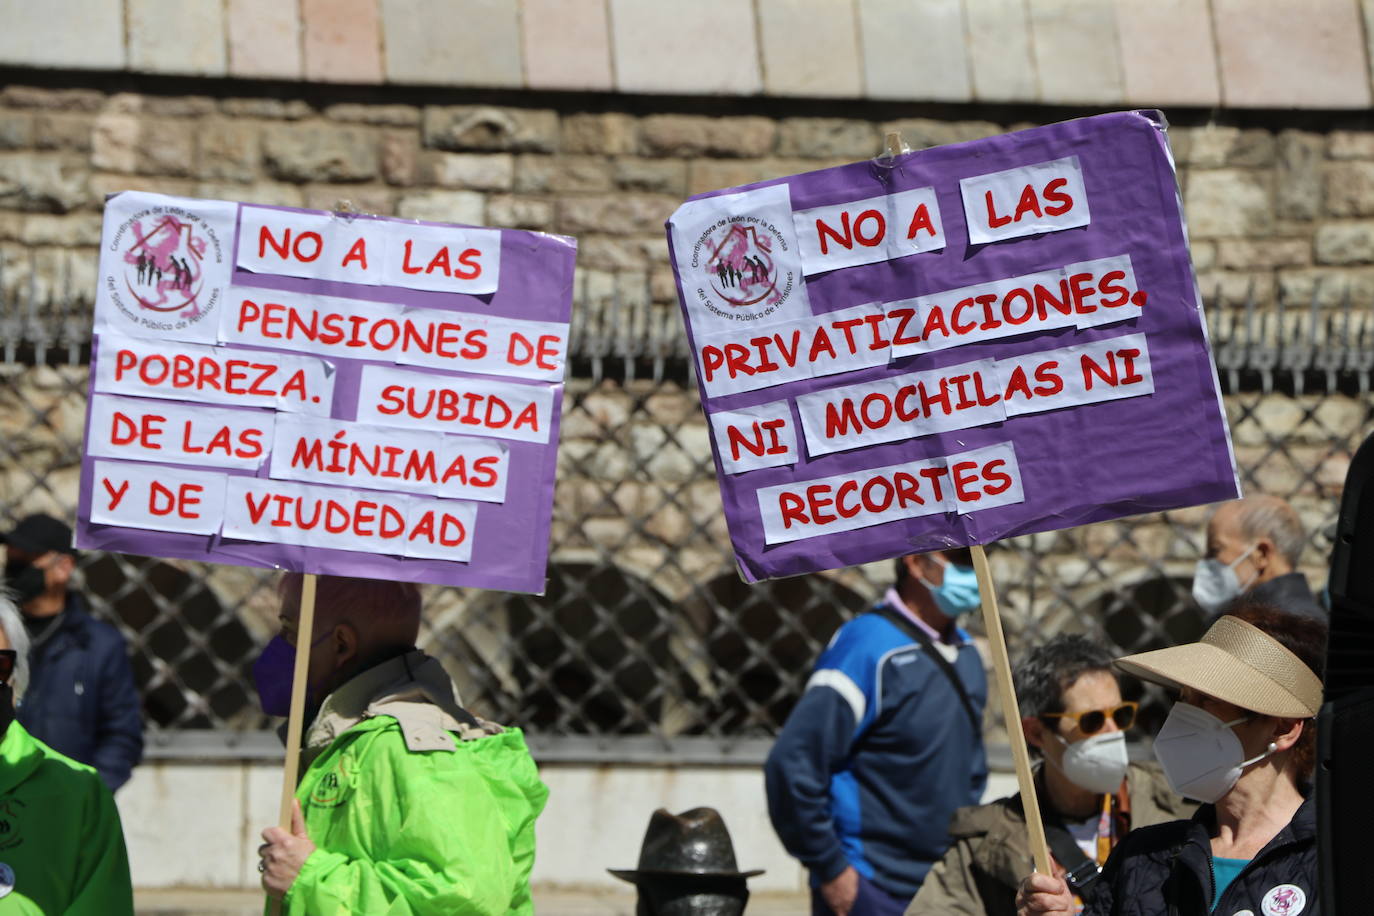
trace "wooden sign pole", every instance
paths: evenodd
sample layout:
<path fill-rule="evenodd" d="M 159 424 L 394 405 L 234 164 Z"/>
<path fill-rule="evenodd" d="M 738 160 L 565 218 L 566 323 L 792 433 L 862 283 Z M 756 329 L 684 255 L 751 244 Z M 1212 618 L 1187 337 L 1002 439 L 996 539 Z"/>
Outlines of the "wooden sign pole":
<path fill-rule="evenodd" d="M 278 825 L 289 832 L 291 828 L 293 803 L 297 783 L 310 650 L 313 643 L 313 630 L 317 581 L 315 574 L 306 574 L 303 578 L 302 590 L 296 636 L 296 648 L 286 741 L 286 753 Z M 281 901 L 273 898 L 270 912 L 275 916 L 281 912 Z"/>
<path fill-rule="evenodd" d="M 1013 756 L 1036 872 L 1053 876 L 1053 871 L 1038 802 L 1026 741 L 1021 726 L 1021 717 L 1012 679 L 1011 667 L 997 602 L 995 588 L 983 546 L 973 545 L 971 552 L 978 584 L 996 684 Z"/>

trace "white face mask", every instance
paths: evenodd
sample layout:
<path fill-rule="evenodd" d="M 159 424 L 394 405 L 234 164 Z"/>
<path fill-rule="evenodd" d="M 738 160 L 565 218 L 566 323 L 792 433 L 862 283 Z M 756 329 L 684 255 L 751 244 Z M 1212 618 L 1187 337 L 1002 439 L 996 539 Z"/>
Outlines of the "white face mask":
<path fill-rule="evenodd" d="M 1129 761 L 1126 748 L 1125 733 L 1120 730 L 1093 735 L 1078 742 L 1070 743 L 1056 733 L 1051 733 L 1066 747 L 1062 759 L 1057 766 L 1070 781 L 1082 788 L 1097 793 L 1107 793 L 1117 791 L 1125 777 Z M 1046 760 L 1053 764 L 1052 760 L 1046 754 Z"/>
<path fill-rule="evenodd" d="M 1278 749 L 1272 742 L 1265 752 L 1247 760 L 1240 740 L 1231 729 L 1251 717 L 1245 716 L 1226 723 L 1201 708 L 1179 701 L 1172 708 L 1154 742 L 1154 752 L 1173 790 L 1182 796 L 1207 803 L 1215 803 L 1234 787 L 1244 769 L 1268 757 Z"/>
<path fill-rule="evenodd" d="M 1258 544 L 1253 544 L 1228 565 L 1214 558 L 1201 558 L 1196 565 L 1192 588 L 1193 599 L 1207 612 L 1215 613 L 1242 593 L 1254 581 L 1255 575 L 1242 585 L 1239 580 L 1234 568 L 1252 552 Z"/>

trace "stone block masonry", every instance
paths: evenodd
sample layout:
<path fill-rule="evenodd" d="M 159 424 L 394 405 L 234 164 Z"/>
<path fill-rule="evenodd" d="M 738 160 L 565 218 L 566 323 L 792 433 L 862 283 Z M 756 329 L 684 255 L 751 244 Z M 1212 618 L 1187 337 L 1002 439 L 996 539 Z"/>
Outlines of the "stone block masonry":
<path fill-rule="evenodd" d="M 590 112 L 584 98 L 554 94 L 529 95 L 527 104 L 436 103 L 434 92 L 394 90 L 379 98 L 368 91 L 324 86 L 298 94 L 236 94 L 233 84 L 211 97 L 200 82 L 182 81 L 194 95 L 104 90 L 94 77 L 83 89 L 14 84 L 0 90 L 0 245 L 5 293 L 27 292 L 30 261 L 59 265 L 58 275 L 35 278 L 42 299 L 70 275 L 90 276 L 95 260 L 93 232 L 104 194 L 129 188 L 327 209 L 341 201 L 380 214 L 515 227 L 575 235 L 580 240 L 579 283 L 616 289 L 615 275 L 646 278 L 641 296 L 613 296 L 622 308 L 653 309 L 660 319 L 675 306 L 662 224 L 686 195 L 876 156 L 886 130 L 897 129 L 914 148 L 963 141 L 1029 125 L 1046 113 L 1029 105 L 990 122 L 986 105 L 946 106 L 943 117 L 894 117 L 892 106 L 816 102 L 804 116 L 794 103 L 781 112 L 764 100 L 732 103 L 724 116 L 704 115 L 696 105 L 646 107 L 625 97 L 602 98 Z M 1187 111 L 1173 113 L 1172 139 L 1203 293 L 1237 306 L 1249 298 L 1268 305 L 1282 292 L 1337 305 L 1346 287 L 1362 291 L 1374 287 L 1374 121 L 1352 116 L 1321 131 L 1301 115 L 1271 114 L 1264 125 L 1187 124 Z M 654 321 L 626 320 L 626 327 L 649 327 Z"/>

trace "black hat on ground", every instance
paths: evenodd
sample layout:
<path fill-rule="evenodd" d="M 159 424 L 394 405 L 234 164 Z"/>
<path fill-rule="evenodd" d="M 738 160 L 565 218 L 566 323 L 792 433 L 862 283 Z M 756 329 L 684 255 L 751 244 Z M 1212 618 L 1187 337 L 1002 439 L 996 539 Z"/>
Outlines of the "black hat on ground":
<path fill-rule="evenodd" d="M 729 832 L 719 812 L 712 808 L 702 807 L 674 815 L 662 807 L 653 813 L 641 848 L 638 868 L 634 870 L 607 869 L 612 875 L 632 883 L 642 877 L 690 876 L 720 878 L 747 878 L 763 874 L 764 869 L 739 872 Z"/>
<path fill-rule="evenodd" d="M 0 544 L 4 544 L 34 555 L 39 555 L 54 551 L 59 551 L 75 556 L 77 552 L 73 547 L 72 530 L 67 524 L 49 515 L 39 513 L 30 515 L 24 518 L 8 533 L 0 533 Z"/>

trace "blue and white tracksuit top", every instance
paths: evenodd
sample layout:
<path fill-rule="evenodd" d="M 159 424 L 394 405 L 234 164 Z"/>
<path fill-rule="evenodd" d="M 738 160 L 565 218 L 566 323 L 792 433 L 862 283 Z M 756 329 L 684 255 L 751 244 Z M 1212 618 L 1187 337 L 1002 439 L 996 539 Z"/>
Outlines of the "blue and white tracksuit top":
<path fill-rule="evenodd" d="M 764 766 L 770 818 L 784 846 L 810 870 L 813 885 L 832 879 L 849 865 L 893 896 L 913 898 L 929 870 L 949 846 L 948 824 L 956 808 L 979 803 L 987 780 L 987 766 L 981 731 L 973 728 L 954 686 L 931 658 L 903 631 L 879 614 L 865 613 L 841 626 L 818 661 L 801 699 L 791 712 Z M 987 680 L 980 657 L 964 631 L 957 630 L 959 643 L 953 664 L 980 718 L 987 699 Z"/>

